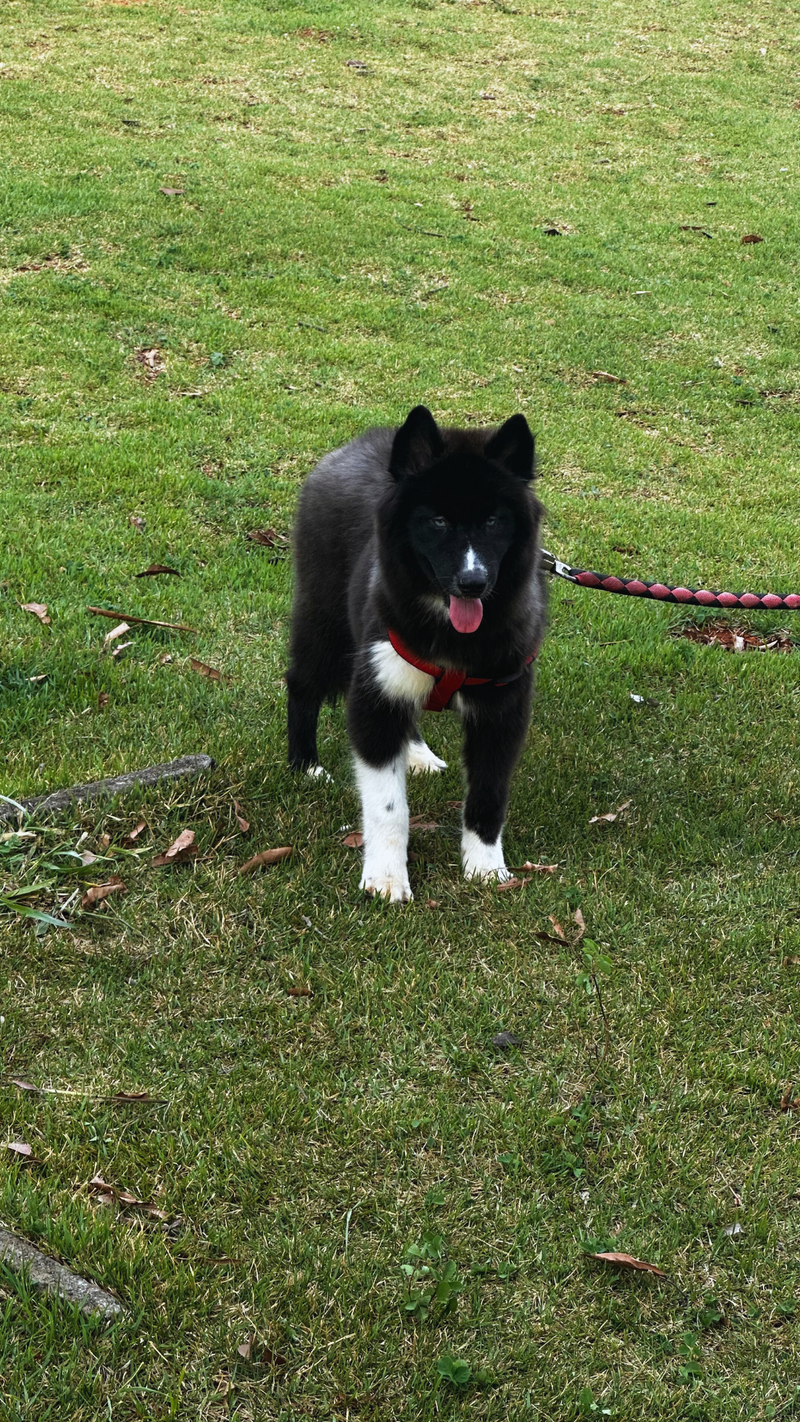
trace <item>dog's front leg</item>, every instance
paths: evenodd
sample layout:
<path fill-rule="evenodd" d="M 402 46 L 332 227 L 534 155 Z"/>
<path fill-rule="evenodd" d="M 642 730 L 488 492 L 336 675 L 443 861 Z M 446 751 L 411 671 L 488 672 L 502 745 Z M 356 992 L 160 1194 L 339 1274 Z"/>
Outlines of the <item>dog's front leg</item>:
<path fill-rule="evenodd" d="M 392 760 L 380 766 L 371 766 L 356 753 L 354 757 L 356 778 L 361 799 L 364 848 L 363 872 L 360 887 L 372 894 L 380 894 L 391 902 L 407 902 L 413 897 L 408 879 L 407 858 L 409 819 L 405 784 L 407 764 L 407 750 L 404 746 Z"/>
<path fill-rule="evenodd" d="M 361 800 L 364 847 L 364 862 L 360 887 L 371 894 L 379 894 L 391 902 L 402 903 L 412 898 L 407 869 L 409 818 L 406 794 L 406 778 L 409 736 L 413 723 L 410 711 L 384 700 L 376 686 L 355 685 L 349 701 L 348 716 L 356 779 Z"/>
<path fill-rule="evenodd" d="M 508 705 L 506 715 L 492 720 L 465 715 L 464 758 L 467 782 L 461 846 L 463 870 L 465 878 L 494 879 L 503 882 L 512 877 L 505 864 L 502 842 L 502 832 L 506 813 L 511 776 L 524 742 L 528 719 L 529 696 L 526 703 L 509 688 L 507 694 L 518 703 Z"/>

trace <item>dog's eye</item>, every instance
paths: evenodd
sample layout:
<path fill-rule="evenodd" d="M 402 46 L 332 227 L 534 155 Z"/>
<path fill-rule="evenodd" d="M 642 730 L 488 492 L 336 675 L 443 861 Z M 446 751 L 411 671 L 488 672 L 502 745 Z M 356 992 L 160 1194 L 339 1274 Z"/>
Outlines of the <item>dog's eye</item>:
<path fill-rule="evenodd" d="M 497 523 L 497 519 L 495 515 L 491 515 L 486 521 L 485 526 L 487 529 L 495 527 Z"/>
<path fill-rule="evenodd" d="M 443 530 L 448 527 L 447 520 L 442 516 L 435 516 L 430 520 L 433 527 L 439 530 Z"/>

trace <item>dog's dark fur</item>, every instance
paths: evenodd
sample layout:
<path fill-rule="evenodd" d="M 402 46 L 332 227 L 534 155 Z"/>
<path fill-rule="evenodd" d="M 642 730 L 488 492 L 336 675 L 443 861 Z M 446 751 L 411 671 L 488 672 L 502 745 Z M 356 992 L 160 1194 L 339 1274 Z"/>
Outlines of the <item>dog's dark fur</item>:
<path fill-rule="evenodd" d="M 432 681 L 400 659 L 386 640 L 392 628 L 419 659 L 494 680 L 512 678 L 506 686 L 463 688 L 452 703 L 464 721 L 464 756 L 468 787 L 464 816 L 464 868 L 467 875 L 506 877 L 500 842 L 511 774 L 522 748 L 530 715 L 532 676 L 526 661 L 538 647 L 544 632 L 546 594 L 539 556 L 540 506 L 529 487 L 534 471 L 534 441 L 524 417 L 517 414 L 498 430 L 439 429 L 427 408 L 418 405 L 400 429 L 374 429 L 322 459 L 303 487 L 295 528 L 295 591 L 288 676 L 289 761 L 298 770 L 317 766 L 316 726 L 321 703 L 344 692 L 364 814 L 365 870 L 362 887 L 399 901 L 411 897 L 405 867 L 407 827 L 404 781 L 407 757 L 417 769 L 443 768 L 421 741 L 416 722 Z M 484 610 L 475 631 L 458 632 L 447 609 L 476 608 L 479 598 Z"/>

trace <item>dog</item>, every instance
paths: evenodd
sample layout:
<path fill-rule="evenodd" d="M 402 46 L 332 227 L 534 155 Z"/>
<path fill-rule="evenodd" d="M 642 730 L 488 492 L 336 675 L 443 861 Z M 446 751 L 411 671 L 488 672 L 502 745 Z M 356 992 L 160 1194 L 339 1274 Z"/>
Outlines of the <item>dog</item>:
<path fill-rule="evenodd" d="M 412 898 L 407 869 L 408 813 L 405 772 L 440 771 L 447 767 L 426 745 L 417 726 L 421 711 L 452 706 L 463 720 L 466 784 L 461 853 L 466 878 L 508 880 L 501 841 L 511 776 L 522 749 L 530 717 L 534 661 L 545 627 L 546 587 L 538 549 L 542 509 L 529 486 L 535 471 L 535 442 L 524 415 L 515 414 L 498 429 L 440 428 L 426 406 L 418 405 L 399 429 L 375 428 L 324 457 L 308 477 L 301 492 L 294 532 L 295 585 L 287 678 L 289 763 L 293 768 L 321 776 L 315 732 L 322 702 L 346 695 L 350 739 L 361 802 L 364 846 L 362 889 L 401 904 Z"/>

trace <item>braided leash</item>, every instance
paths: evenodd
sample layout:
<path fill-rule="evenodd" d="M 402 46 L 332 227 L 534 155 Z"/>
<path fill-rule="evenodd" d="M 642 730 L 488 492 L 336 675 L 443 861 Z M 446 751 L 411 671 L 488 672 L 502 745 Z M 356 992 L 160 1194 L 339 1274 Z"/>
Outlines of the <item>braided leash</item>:
<path fill-rule="evenodd" d="M 626 579 L 572 567 L 560 561 L 549 551 L 541 549 L 542 566 L 545 570 L 571 583 L 604 591 L 684 605 L 696 605 L 705 607 L 736 608 L 794 611 L 800 609 L 800 594 L 754 593 L 735 593 L 666 585 L 660 582 Z"/>

